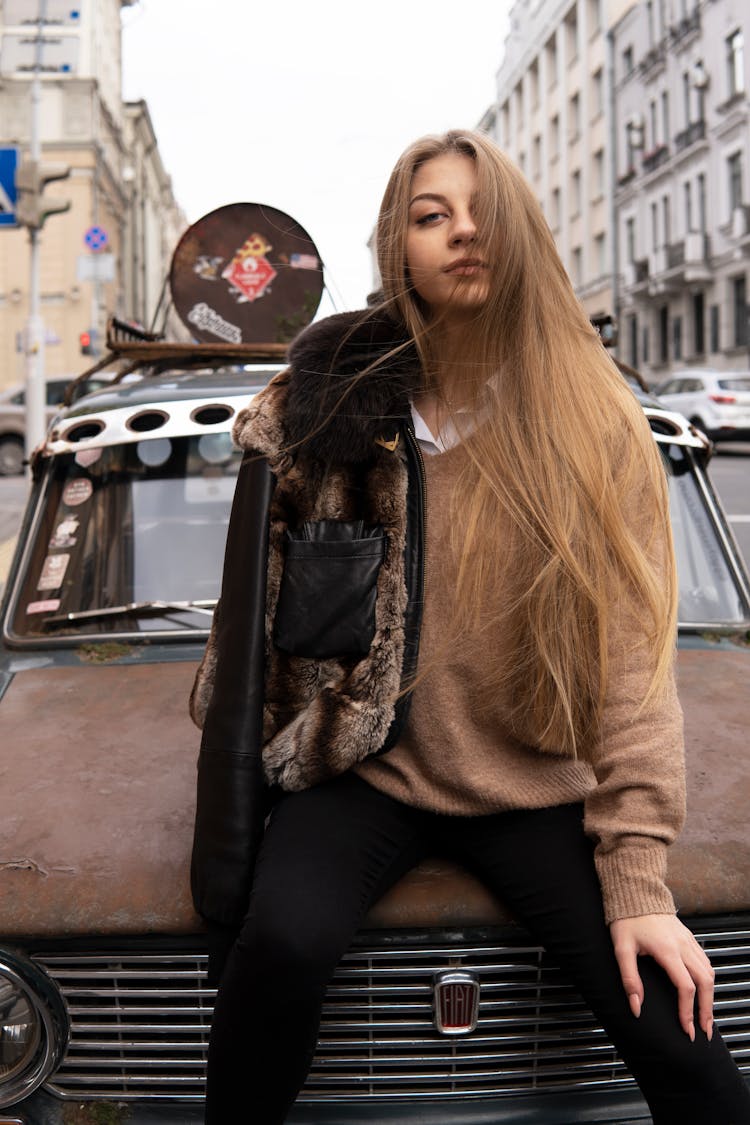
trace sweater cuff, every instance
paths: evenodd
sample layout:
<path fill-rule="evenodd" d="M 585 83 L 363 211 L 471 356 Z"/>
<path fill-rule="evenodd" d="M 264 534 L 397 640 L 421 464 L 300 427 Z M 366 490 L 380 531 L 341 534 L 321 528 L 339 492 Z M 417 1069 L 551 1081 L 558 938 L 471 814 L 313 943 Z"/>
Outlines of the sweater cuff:
<path fill-rule="evenodd" d="M 651 914 L 675 914 L 676 909 L 673 897 L 666 885 L 666 845 L 656 843 L 646 846 L 625 846 L 596 857 L 596 865 L 602 892 L 606 924 L 618 919 Z"/>

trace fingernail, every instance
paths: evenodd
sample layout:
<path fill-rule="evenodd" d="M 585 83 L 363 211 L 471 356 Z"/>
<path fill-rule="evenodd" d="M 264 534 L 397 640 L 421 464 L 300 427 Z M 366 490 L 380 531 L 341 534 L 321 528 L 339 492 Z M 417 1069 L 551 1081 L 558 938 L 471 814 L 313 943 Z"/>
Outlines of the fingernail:
<path fill-rule="evenodd" d="M 690 1022 L 688 1033 L 691 1042 L 695 1042 L 695 1031 L 694 1024 Z"/>
<path fill-rule="evenodd" d="M 640 1017 L 641 1011 L 641 1002 L 639 996 L 636 994 L 630 994 L 629 999 L 632 1012 L 636 1018 Z"/>
<path fill-rule="evenodd" d="M 706 1034 L 709 1042 L 711 1041 L 713 1033 L 713 1024 L 714 1022 L 712 1018 L 708 1021 Z"/>

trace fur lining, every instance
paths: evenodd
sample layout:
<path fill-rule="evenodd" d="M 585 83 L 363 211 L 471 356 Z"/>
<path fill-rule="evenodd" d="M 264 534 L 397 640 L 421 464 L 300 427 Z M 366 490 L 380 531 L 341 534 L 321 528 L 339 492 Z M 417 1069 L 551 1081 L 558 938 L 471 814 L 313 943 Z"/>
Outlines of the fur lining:
<path fill-rule="evenodd" d="M 342 465 L 369 459 L 375 440 L 392 438 L 401 420 L 408 416 L 410 399 L 420 383 L 420 367 L 415 345 L 394 322 L 380 313 L 367 311 L 334 315 L 310 326 L 292 343 L 289 353 L 290 367 L 254 399 L 250 407 L 238 416 L 233 435 L 240 447 L 278 457 L 284 451 Z M 361 379 L 356 376 L 371 367 Z M 283 414 L 283 430 L 278 424 Z"/>
<path fill-rule="evenodd" d="M 265 617 L 266 652 L 263 764 L 266 781 L 289 790 L 303 789 L 348 769 L 383 746 L 393 719 L 403 666 L 407 596 L 405 563 L 408 470 L 405 451 L 397 443 L 382 445 L 397 435 L 400 421 L 408 415 L 410 398 L 421 377 L 416 349 L 384 315 L 369 312 L 337 315 L 310 326 L 290 347 L 290 367 L 273 379 L 238 416 L 232 434 L 239 447 L 266 457 L 276 478 L 271 500 Z M 384 527 L 388 547 L 376 581 L 375 636 L 366 657 L 317 660 L 290 655 L 274 647 L 273 625 L 284 566 L 286 531 L 308 520 L 363 520 Z M 217 656 L 214 628 L 191 697 L 192 715 L 200 725 L 209 701 Z"/>
<path fill-rule="evenodd" d="M 283 567 L 283 485 L 278 489 L 273 505 L 269 554 L 267 620 L 266 728 L 263 761 L 266 780 L 288 790 L 304 789 L 348 769 L 382 747 L 394 715 L 395 699 L 400 686 L 404 649 L 404 620 L 407 601 L 404 561 L 406 514 L 407 468 L 401 457 L 383 451 L 365 478 L 364 490 L 369 502 L 365 515 L 368 521 L 383 524 L 389 542 L 377 583 L 375 635 L 368 655 L 359 661 L 315 660 L 289 656 L 274 648 L 271 640 L 273 618 Z M 362 512 L 361 491 L 350 488 L 349 474 L 343 471 L 328 473 L 314 502 L 314 518 L 349 519 Z"/>

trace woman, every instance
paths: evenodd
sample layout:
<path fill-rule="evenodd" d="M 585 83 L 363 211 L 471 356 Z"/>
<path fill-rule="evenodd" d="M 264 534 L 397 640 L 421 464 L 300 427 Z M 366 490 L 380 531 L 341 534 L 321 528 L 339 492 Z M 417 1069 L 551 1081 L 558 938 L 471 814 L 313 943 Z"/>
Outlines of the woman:
<path fill-rule="evenodd" d="M 389 181 L 377 226 L 383 300 L 367 312 L 334 316 L 309 328 L 291 347 L 290 366 L 239 416 L 234 437 L 245 451 L 229 530 L 221 604 L 192 698 L 193 717 L 204 726 L 192 879 L 197 908 L 232 944 L 217 999 L 209 1056 L 206 1121 L 227 1122 L 246 1104 L 248 1122 L 281 1123 L 305 1078 L 314 1048 L 325 985 L 370 905 L 408 869 L 436 848 L 458 858 L 495 890 L 567 971 L 605 1026 L 640 1084 L 657 1123 L 750 1123 L 750 1098 L 712 1022 L 712 971 L 698 943 L 679 921 L 665 880 L 665 851 L 684 821 L 681 715 L 672 679 L 676 593 L 663 470 L 648 425 L 574 297 L 539 207 L 519 171 L 480 133 L 451 133 L 417 142 L 402 156 Z"/>

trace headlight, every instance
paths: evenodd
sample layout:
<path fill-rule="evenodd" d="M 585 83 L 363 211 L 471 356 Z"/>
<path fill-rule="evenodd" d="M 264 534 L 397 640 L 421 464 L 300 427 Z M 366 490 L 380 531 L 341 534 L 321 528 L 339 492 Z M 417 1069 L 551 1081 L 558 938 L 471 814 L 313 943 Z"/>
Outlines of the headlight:
<path fill-rule="evenodd" d="M 26 1097 L 41 1085 L 60 1064 L 67 1048 L 69 1029 L 67 1012 L 60 993 L 48 976 L 28 959 L 6 950 L 0 950 L 0 1107 L 8 1106 Z"/>

